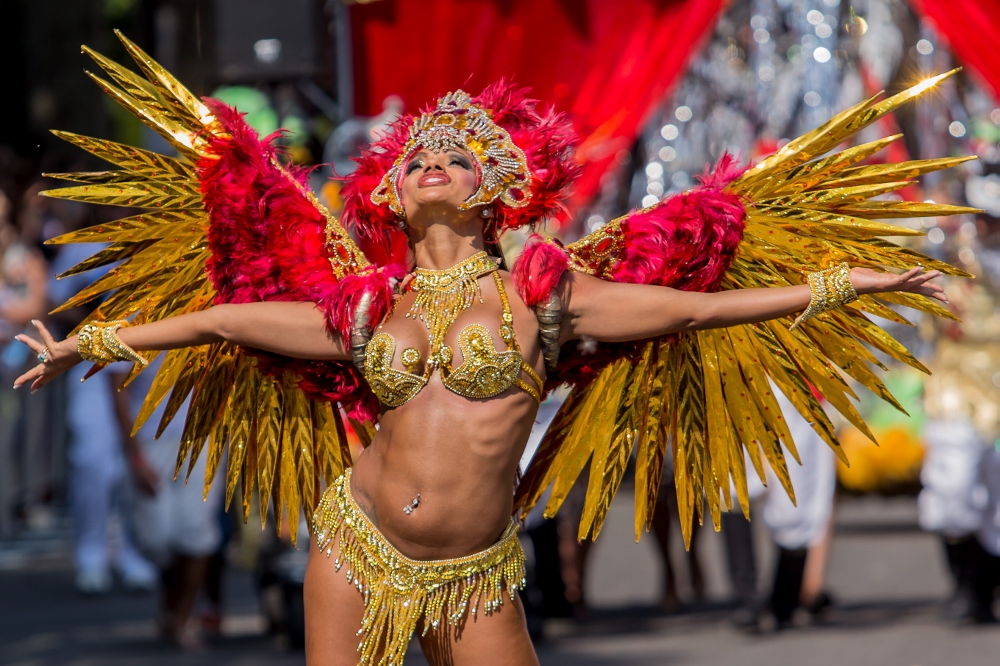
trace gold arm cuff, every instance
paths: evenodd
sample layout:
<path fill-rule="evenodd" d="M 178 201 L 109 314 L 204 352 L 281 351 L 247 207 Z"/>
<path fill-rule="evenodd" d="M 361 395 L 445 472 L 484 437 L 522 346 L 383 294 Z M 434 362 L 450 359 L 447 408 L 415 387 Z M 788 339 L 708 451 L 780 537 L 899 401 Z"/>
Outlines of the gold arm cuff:
<path fill-rule="evenodd" d="M 129 325 L 126 320 L 116 320 L 108 322 L 96 322 L 84 325 L 78 333 L 77 351 L 83 360 L 103 365 L 119 361 L 127 361 L 139 363 L 142 368 L 148 365 L 148 360 L 119 339 L 117 331 Z"/>
<path fill-rule="evenodd" d="M 850 279 L 850 267 L 845 261 L 835 266 L 821 271 L 809 273 L 806 277 L 812 294 L 809 306 L 795 320 L 790 330 L 793 330 L 803 322 L 821 314 L 857 300 L 858 296 Z"/>

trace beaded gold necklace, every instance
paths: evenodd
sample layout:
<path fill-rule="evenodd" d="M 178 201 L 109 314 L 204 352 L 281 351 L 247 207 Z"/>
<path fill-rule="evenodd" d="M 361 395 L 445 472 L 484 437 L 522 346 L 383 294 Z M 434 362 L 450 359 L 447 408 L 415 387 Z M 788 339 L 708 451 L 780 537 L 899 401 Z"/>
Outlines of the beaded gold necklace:
<path fill-rule="evenodd" d="M 416 299 L 405 316 L 423 321 L 429 332 L 430 362 L 437 366 L 447 365 L 451 360 L 451 350 L 443 343 L 445 335 L 461 313 L 472 305 L 475 300 L 483 302 L 478 278 L 497 270 L 497 260 L 482 251 L 445 270 L 436 270 L 417 268 L 411 288 L 416 294 Z"/>

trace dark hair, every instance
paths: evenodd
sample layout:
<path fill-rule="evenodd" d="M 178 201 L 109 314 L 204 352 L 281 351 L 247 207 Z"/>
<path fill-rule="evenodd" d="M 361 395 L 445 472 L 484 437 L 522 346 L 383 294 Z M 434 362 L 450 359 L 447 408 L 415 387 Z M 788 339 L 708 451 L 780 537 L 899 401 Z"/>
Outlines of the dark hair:
<path fill-rule="evenodd" d="M 499 259 L 499 268 L 505 271 L 509 271 L 502 248 L 494 219 L 491 218 L 486 220 L 483 233 L 484 243 L 484 249 L 489 256 Z"/>

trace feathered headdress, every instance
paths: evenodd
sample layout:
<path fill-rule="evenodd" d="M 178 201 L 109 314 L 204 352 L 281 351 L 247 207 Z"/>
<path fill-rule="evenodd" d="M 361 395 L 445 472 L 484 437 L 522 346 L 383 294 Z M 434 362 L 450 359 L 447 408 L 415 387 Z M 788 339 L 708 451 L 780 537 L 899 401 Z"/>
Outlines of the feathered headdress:
<path fill-rule="evenodd" d="M 494 213 L 490 231 L 496 238 L 504 231 L 536 222 L 561 210 L 561 203 L 579 170 L 571 152 L 578 139 L 566 115 L 550 110 L 538 112 L 536 100 L 527 97 L 528 89 L 516 87 L 506 80 L 499 80 L 474 98 L 460 90 L 444 96 L 418 116 L 406 115 L 394 122 L 380 138 L 363 151 L 356 171 L 345 178 L 343 222 L 356 232 L 366 255 L 378 264 L 403 263 L 407 246 L 405 236 L 396 223 L 403 214 L 398 188 L 405 166 L 414 154 L 423 148 L 437 151 L 453 146 L 467 150 L 476 158 L 478 189 L 465 203 L 466 207 L 493 203 Z"/>

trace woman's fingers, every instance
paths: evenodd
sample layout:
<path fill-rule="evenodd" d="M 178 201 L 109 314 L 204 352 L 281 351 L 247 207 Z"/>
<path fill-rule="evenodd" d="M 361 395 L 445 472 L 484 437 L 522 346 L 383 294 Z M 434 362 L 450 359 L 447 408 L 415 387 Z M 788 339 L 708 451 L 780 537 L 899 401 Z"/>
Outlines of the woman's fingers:
<path fill-rule="evenodd" d="M 949 302 L 942 286 L 930 281 L 942 275 L 941 271 L 934 270 L 923 272 L 923 266 L 918 266 L 897 277 L 903 278 L 897 288 L 900 291 L 912 292 L 933 298 L 945 303 Z"/>
<path fill-rule="evenodd" d="M 21 334 L 14 337 L 15 339 L 29 347 L 35 354 L 40 354 L 46 347 L 43 343 L 26 335 Z"/>
<path fill-rule="evenodd" d="M 947 296 L 943 288 L 938 285 L 932 284 L 926 284 L 928 285 L 923 285 L 913 290 L 916 293 L 930 297 L 945 303 L 949 303 Z"/>
<path fill-rule="evenodd" d="M 941 275 L 939 271 L 931 271 L 931 272 L 920 274 L 909 279 L 905 284 L 906 287 L 917 287 L 932 284 L 928 281 L 932 280 Z"/>
<path fill-rule="evenodd" d="M 55 348 L 56 342 L 50 333 L 42 322 L 38 320 L 33 320 L 32 323 L 38 331 L 46 347 L 51 348 Z"/>
<path fill-rule="evenodd" d="M 44 364 L 38 364 L 17 378 L 13 385 L 15 389 L 19 388 L 28 382 L 32 382 L 42 375 L 44 372 Z"/>

